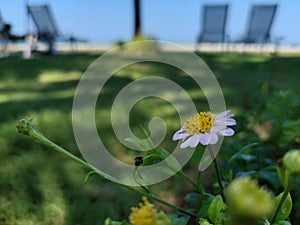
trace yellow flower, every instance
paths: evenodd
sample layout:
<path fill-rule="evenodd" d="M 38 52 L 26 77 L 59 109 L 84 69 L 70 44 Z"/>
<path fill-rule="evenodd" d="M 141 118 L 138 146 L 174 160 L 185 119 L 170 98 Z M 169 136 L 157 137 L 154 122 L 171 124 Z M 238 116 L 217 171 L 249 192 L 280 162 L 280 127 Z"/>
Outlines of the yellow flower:
<path fill-rule="evenodd" d="M 130 210 L 132 211 L 129 217 L 129 220 L 132 225 L 153 225 L 155 224 L 156 210 L 152 204 L 150 203 L 146 197 L 143 197 L 143 203 L 139 203 L 139 207 L 134 207 Z"/>
<path fill-rule="evenodd" d="M 142 197 L 143 203 L 139 203 L 138 207 L 135 207 L 131 208 L 131 212 L 129 216 L 129 220 L 132 225 L 158 225 L 160 224 L 169 225 L 171 224 L 171 220 L 162 212 L 158 213 L 154 206 L 150 203 L 146 197 Z"/>

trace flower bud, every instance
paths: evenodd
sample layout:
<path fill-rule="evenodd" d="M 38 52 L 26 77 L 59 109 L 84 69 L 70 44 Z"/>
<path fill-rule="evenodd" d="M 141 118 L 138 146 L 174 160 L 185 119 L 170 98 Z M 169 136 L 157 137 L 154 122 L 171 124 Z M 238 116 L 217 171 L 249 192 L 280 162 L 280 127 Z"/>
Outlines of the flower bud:
<path fill-rule="evenodd" d="M 295 175 L 300 175 L 300 150 L 296 149 L 293 149 L 286 153 L 283 158 L 283 165 L 284 167 L 290 174 Z"/>
<path fill-rule="evenodd" d="M 269 192 L 262 188 L 258 186 L 257 182 L 256 182 L 248 177 L 239 177 L 229 184 L 230 185 L 226 188 L 225 193 L 227 200 L 228 208 L 231 219 L 231 224 L 243 224 L 254 223 L 258 220 L 265 217 L 272 212 L 273 206 L 272 196 Z"/>
<path fill-rule="evenodd" d="M 26 117 L 23 119 L 19 120 L 16 126 L 18 132 L 24 135 L 29 136 L 34 126 L 33 120 L 31 118 L 27 117 Z"/>

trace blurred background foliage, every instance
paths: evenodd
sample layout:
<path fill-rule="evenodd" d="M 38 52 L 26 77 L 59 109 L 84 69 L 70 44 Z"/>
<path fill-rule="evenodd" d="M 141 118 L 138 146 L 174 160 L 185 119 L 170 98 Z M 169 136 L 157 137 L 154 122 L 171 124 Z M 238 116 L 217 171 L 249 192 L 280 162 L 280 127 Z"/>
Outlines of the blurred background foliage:
<path fill-rule="evenodd" d="M 75 163 L 29 139 L 16 133 L 15 127 L 17 120 L 27 115 L 33 118 L 38 129 L 47 137 L 80 157 L 73 134 L 71 120 L 72 101 L 78 81 L 86 69 L 100 54 L 73 54 L 68 55 L 42 56 L 25 60 L 14 57 L 0 59 L 0 122 L 0 224 L 7 225 L 16 224 L 20 225 L 41 224 L 80 224 L 84 225 L 103 224 L 106 217 L 114 219 L 126 219 L 130 211 L 130 207 L 136 205 L 141 197 L 99 177 L 92 177 L 88 183 L 83 183 L 87 171 Z M 225 178 L 229 181 L 238 176 L 247 174 L 257 178 L 261 184 L 266 186 L 277 194 L 281 191 L 274 163 L 289 149 L 299 147 L 300 143 L 300 110 L 299 69 L 300 57 L 283 55 L 224 53 L 202 53 L 198 55 L 209 65 L 218 80 L 223 91 L 227 106 L 236 116 L 235 136 L 226 138 L 218 159 Z M 96 112 L 97 128 L 104 143 L 116 157 L 128 163 L 133 163 L 137 153 L 123 147 L 114 135 L 110 120 L 110 111 L 114 98 L 125 85 L 136 79 L 147 76 L 156 75 L 171 79 L 179 84 L 191 95 L 199 110 L 209 110 L 203 93 L 192 79 L 176 68 L 158 63 L 148 62 L 136 64 L 126 67 L 110 78 L 100 95 L 104 101 L 98 102 Z M 149 98 L 136 104 L 130 115 L 132 130 L 138 136 L 142 135 L 140 126 L 147 127 L 149 120 L 155 116 L 163 117 L 168 127 L 167 134 L 162 144 L 164 148 L 171 149 L 177 144 L 171 141 L 172 134 L 181 126 L 175 109 L 168 103 L 158 98 Z M 173 177 L 165 182 L 152 187 L 155 193 L 166 200 L 187 208 L 189 204 L 183 201 L 185 195 L 194 189 L 188 184 L 182 184 L 181 178 Z M 295 203 L 291 218 L 293 224 L 300 223 L 300 193 L 296 191 L 291 194 Z M 197 164 L 203 152 L 196 151 L 195 156 L 184 169 L 192 178 L 197 179 Z M 207 189 L 217 192 L 213 172 L 210 168 L 202 174 Z M 234 155 L 233 160 L 227 160 Z"/>

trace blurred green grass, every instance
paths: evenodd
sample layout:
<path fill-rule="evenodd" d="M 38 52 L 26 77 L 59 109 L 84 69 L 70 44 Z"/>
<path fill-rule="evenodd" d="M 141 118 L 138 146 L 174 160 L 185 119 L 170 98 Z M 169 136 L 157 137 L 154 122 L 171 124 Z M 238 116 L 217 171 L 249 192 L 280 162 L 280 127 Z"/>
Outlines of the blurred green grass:
<path fill-rule="evenodd" d="M 83 224 L 103 224 L 104 218 L 122 219 L 127 217 L 131 207 L 138 201 L 140 197 L 98 177 L 93 177 L 87 184 L 83 184 L 84 176 L 87 171 L 71 161 L 31 140 L 16 133 L 15 127 L 17 120 L 27 115 L 31 116 L 35 121 L 37 127 L 44 135 L 80 157 L 72 132 L 71 115 L 73 97 L 77 84 L 83 73 L 87 68 L 99 55 L 75 54 L 70 55 L 44 56 L 25 60 L 18 58 L 4 58 L 0 60 L 0 122 L 0 224 L 6 225 L 17 224 Z M 271 85 L 276 87 L 293 89 L 299 94 L 300 68 L 299 70 L 300 57 L 294 56 L 274 56 L 258 54 L 216 53 L 212 54 L 200 54 L 201 58 L 205 61 L 216 76 L 223 91 L 227 106 L 237 114 L 238 130 L 245 129 L 245 116 L 250 113 L 253 106 L 253 96 L 261 92 L 264 85 Z M 97 105 L 96 116 L 97 124 L 105 145 L 109 147 L 112 153 L 126 162 L 131 163 L 136 154 L 123 147 L 115 137 L 110 122 L 110 108 L 117 93 L 127 84 L 134 80 L 144 76 L 157 75 L 171 79 L 184 87 L 190 94 L 197 105 L 198 109 L 208 109 L 204 95 L 194 82 L 187 76 L 182 76 L 182 71 L 170 66 L 158 63 L 149 62 L 131 65 L 120 71 L 110 79 L 101 95 L 105 101 Z M 169 103 L 157 98 L 150 98 L 139 103 L 134 107 L 130 116 L 133 131 L 139 136 L 140 125 L 146 127 L 150 119 L 155 116 L 163 117 L 168 127 L 168 131 L 163 144 L 165 148 L 171 148 L 176 145 L 170 141 L 174 131 L 180 127 L 178 116 L 175 110 Z M 172 179 L 161 186 L 155 184 L 154 189 L 163 197 L 171 201 L 178 201 L 189 187 L 184 186 Z M 196 171 L 189 164 L 185 170 Z"/>

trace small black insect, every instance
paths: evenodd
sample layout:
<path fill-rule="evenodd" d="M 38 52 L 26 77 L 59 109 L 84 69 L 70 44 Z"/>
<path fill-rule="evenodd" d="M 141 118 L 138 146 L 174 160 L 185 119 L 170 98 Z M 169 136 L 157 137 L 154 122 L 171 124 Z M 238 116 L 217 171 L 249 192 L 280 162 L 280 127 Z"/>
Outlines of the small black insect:
<path fill-rule="evenodd" d="M 143 157 L 142 156 L 139 156 L 135 157 L 135 166 L 138 166 L 142 164 L 143 162 Z"/>

